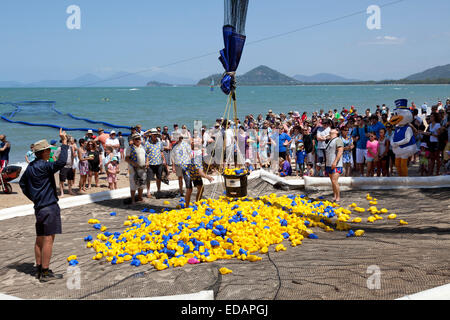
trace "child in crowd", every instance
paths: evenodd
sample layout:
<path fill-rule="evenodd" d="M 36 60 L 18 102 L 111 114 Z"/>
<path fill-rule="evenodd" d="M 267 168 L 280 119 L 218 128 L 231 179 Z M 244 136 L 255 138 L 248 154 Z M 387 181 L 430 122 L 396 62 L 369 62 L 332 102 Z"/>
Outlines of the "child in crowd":
<path fill-rule="evenodd" d="M 426 143 L 422 142 L 420 146 L 419 159 L 419 171 L 421 176 L 427 175 L 428 173 L 428 167 L 429 163 L 428 159 L 430 156 L 430 152 L 426 149 L 428 149 L 428 147 Z"/>
<path fill-rule="evenodd" d="M 369 177 L 373 177 L 374 175 L 374 169 L 375 165 L 378 161 L 379 145 L 378 140 L 376 140 L 376 133 L 374 132 L 370 132 L 369 135 L 369 139 L 366 144 L 367 152 L 367 156 L 366 156 L 368 172 L 367 175 Z"/>
<path fill-rule="evenodd" d="M 105 169 L 106 172 L 107 170 L 108 164 L 111 162 L 113 157 L 114 157 L 113 148 L 110 146 L 106 146 L 105 149 L 105 157 L 103 159 L 103 165 Z"/>
<path fill-rule="evenodd" d="M 119 145 L 120 157 L 121 160 L 125 159 L 125 140 L 122 134 L 123 133 L 119 131 L 118 134 Z"/>
<path fill-rule="evenodd" d="M 245 164 L 245 168 L 249 171 L 247 172 L 251 172 L 255 170 L 252 164 L 251 165 L 251 161 L 250 159 L 246 159 Z"/>
<path fill-rule="evenodd" d="M 313 166 L 313 163 L 309 162 L 308 162 L 306 166 L 306 168 L 303 174 L 303 176 L 308 176 L 313 177 L 315 174 Z"/>
<path fill-rule="evenodd" d="M 296 176 L 298 177 L 300 172 L 301 177 L 302 176 L 305 169 L 304 162 L 305 162 L 306 154 L 304 147 L 303 141 L 302 140 L 298 140 L 296 144 L 297 144 L 296 149 Z"/>
<path fill-rule="evenodd" d="M 443 156 L 444 164 L 446 172 L 446 175 L 449 175 L 450 173 L 450 141 L 448 141 L 445 148 L 444 147 Z"/>
<path fill-rule="evenodd" d="M 111 161 L 107 164 L 106 173 L 107 171 L 107 176 L 109 187 L 110 190 L 114 190 L 117 189 L 117 176 L 120 172 L 118 161 L 117 157 L 113 156 Z"/>
<path fill-rule="evenodd" d="M 292 173 L 292 169 L 291 165 L 288 160 L 285 160 L 285 159 L 281 157 L 279 161 L 279 173 L 281 177 L 290 176 Z"/>

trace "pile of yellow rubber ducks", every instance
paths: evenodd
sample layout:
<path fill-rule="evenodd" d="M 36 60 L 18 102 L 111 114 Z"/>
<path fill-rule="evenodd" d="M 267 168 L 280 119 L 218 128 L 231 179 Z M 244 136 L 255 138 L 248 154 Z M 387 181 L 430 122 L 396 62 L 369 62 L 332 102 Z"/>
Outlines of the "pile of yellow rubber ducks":
<path fill-rule="evenodd" d="M 238 168 L 232 169 L 226 168 L 223 170 L 223 174 L 225 175 L 232 176 L 238 176 L 247 175 L 249 173 L 247 169 L 242 168 Z"/>
<path fill-rule="evenodd" d="M 203 262 L 210 262 L 221 259 L 238 259 L 252 262 L 262 260 L 261 254 L 267 253 L 271 245 L 275 245 L 275 251 L 285 251 L 286 247 L 281 243 L 286 240 L 294 247 L 301 244 L 305 238 L 318 239 L 312 228 L 320 228 L 327 233 L 335 231 L 329 225 L 336 225 L 336 230 L 349 231 L 348 236 L 364 236 L 364 230 L 351 231 L 351 224 L 362 222 L 360 217 L 351 218 L 352 210 L 362 212 L 356 204 L 351 204 L 347 209 L 329 201 L 318 199 L 309 199 L 303 195 L 281 195 L 272 194 L 265 196 L 257 197 L 206 199 L 187 205 L 182 198 L 177 209 L 166 209 L 159 214 L 152 213 L 146 216 L 130 215 L 124 223 L 125 228 L 123 232 L 108 232 L 106 227 L 101 225 L 98 220 L 92 219 L 87 221 L 102 232 L 95 239 L 85 238 L 87 248 L 95 249 L 94 261 L 104 259 L 114 265 L 128 262 L 135 266 L 150 264 L 158 270 Z M 367 210 L 372 214 L 369 218 L 377 220 L 377 213 L 387 213 L 386 209 L 379 210 L 372 206 Z"/>

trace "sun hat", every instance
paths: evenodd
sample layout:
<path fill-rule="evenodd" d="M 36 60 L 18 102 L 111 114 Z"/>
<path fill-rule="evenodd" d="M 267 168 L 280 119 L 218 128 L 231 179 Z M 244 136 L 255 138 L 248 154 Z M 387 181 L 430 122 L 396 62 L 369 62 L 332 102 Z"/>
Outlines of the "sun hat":
<path fill-rule="evenodd" d="M 293 117 L 298 118 L 300 117 L 300 115 L 298 111 L 296 111 L 293 113 Z"/>
<path fill-rule="evenodd" d="M 158 134 L 159 133 L 156 128 L 152 128 L 150 131 L 150 134 Z"/>
<path fill-rule="evenodd" d="M 33 153 L 34 151 L 34 153 L 48 149 L 51 147 L 48 143 L 47 140 L 44 139 L 34 143 Z"/>
<path fill-rule="evenodd" d="M 118 158 L 115 156 L 114 156 L 111 161 L 118 161 Z"/>
<path fill-rule="evenodd" d="M 99 133 L 104 131 L 104 129 L 102 128 L 98 128 L 98 130 L 97 130 Z"/>
<path fill-rule="evenodd" d="M 137 133 L 136 133 L 132 135 L 131 138 L 133 140 L 139 138 L 140 140 L 141 136 L 141 135 Z"/>
<path fill-rule="evenodd" d="M 420 144 L 420 147 L 428 148 L 427 143 L 423 142 Z"/>
<path fill-rule="evenodd" d="M 93 131 L 92 130 L 88 130 L 87 133 L 90 134 L 88 133 L 93 134 Z"/>

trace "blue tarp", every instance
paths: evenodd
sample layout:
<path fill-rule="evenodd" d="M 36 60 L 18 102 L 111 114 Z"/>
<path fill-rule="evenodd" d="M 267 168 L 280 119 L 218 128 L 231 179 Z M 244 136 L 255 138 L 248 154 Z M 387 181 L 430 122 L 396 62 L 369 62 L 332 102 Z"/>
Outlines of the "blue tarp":
<path fill-rule="evenodd" d="M 224 49 L 221 50 L 219 60 L 220 60 L 225 71 L 224 75 L 221 80 L 221 88 L 224 93 L 228 95 L 235 89 L 235 73 L 238 67 L 242 54 L 245 43 L 246 37 L 244 33 L 246 15 L 248 4 L 248 0 L 225 0 L 225 22 L 223 28 Z"/>

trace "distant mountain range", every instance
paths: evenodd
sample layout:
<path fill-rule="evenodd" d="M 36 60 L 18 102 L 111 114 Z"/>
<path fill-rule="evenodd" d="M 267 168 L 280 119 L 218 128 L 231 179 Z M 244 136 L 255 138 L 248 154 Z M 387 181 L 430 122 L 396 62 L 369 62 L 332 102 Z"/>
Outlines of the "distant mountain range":
<path fill-rule="evenodd" d="M 427 80 L 446 79 L 450 79 L 450 64 L 447 65 L 434 67 L 435 68 L 428 69 L 422 72 L 411 75 L 405 78 L 405 80 L 417 81 L 420 80 Z"/>
<path fill-rule="evenodd" d="M 242 75 L 236 77 L 236 80 L 239 85 L 299 85 L 307 83 L 328 83 L 351 82 L 356 82 L 360 80 L 348 79 L 337 75 L 326 73 L 322 73 L 311 76 L 297 75 L 290 77 L 266 66 L 262 65 L 253 69 Z M 196 85 L 209 85 L 212 78 L 215 83 L 219 83 L 222 76 L 222 74 L 214 74 L 199 81 Z"/>
<path fill-rule="evenodd" d="M 159 73 L 148 77 L 136 73 L 118 72 L 109 77 L 102 78 L 92 74 L 86 74 L 71 80 L 46 80 L 27 83 L 23 83 L 15 81 L 0 81 L 0 87 L 141 87 L 146 86 L 147 83 L 152 82 L 159 83 L 165 85 L 195 85 L 195 80 L 186 78 L 168 75 L 163 73 Z"/>
<path fill-rule="evenodd" d="M 450 64 L 442 66 L 439 66 L 414 74 L 402 79 L 397 80 L 365 81 L 353 79 L 348 79 L 337 75 L 326 73 L 321 73 L 310 76 L 300 75 L 289 76 L 263 65 L 257 67 L 243 74 L 236 77 L 237 85 L 303 85 L 344 84 L 359 84 L 363 85 L 380 84 L 450 84 Z M 119 72 L 109 77 L 101 78 L 92 74 L 86 74 L 71 80 L 46 80 L 29 83 L 23 83 L 15 81 L 0 81 L 0 87 L 132 87 L 185 85 L 210 86 L 212 79 L 216 85 L 219 84 L 222 77 L 222 73 L 213 74 L 200 80 L 196 83 L 191 79 L 159 73 L 149 77 L 144 76 L 137 73 Z"/>
<path fill-rule="evenodd" d="M 435 67 L 399 80 L 365 81 L 353 79 L 348 79 L 337 75 L 326 73 L 320 73 L 312 76 L 296 75 L 290 77 L 268 67 L 262 65 L 253 69 L 242 75 L 236 77 L 237 85 L 300 85 L 347 84 L 399 84 L 450 84 L 450 65 Z M 196 85 L 203 86 L 209 86 L 212 78 L 216 84 L 220 83 L 223 74 L 214 74 L 200 80 Z"/>
<path fill-rule="evenodd" d="M 321 83 L 340 82 L 358 82 L 362 80 L 350 79 L 348 79 L 340 76 L 328 73 L 320 73 L 311 76 L 299 75 L 294 75 L 293 78 L 301 82 L 308 83 Z"/>

